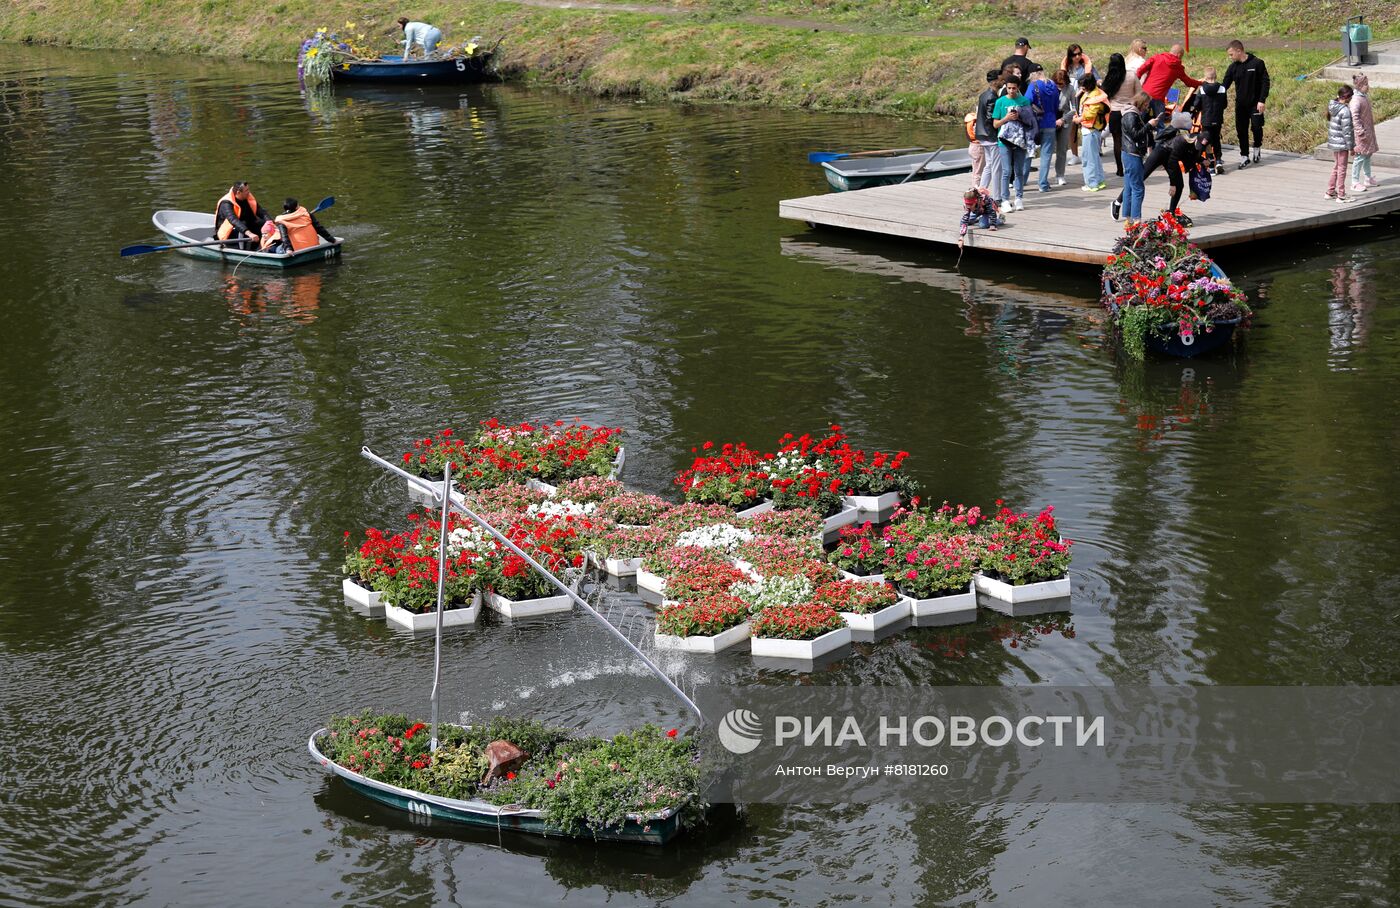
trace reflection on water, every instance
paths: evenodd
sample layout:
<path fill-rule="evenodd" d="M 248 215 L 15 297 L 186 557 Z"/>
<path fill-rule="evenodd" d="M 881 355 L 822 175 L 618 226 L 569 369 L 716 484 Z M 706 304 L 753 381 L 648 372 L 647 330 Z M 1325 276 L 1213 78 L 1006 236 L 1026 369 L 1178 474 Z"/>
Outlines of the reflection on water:
<path fill-rule="evenodd" d="M 431 680 L 431 645 L 355 615 L 338 594 L 342 532 L 403 523 L 403 491 L 357 456 L 361 443 L 392 455 L 420 433 L 481 418 L 575 417 L 627 427 L 629 484 L 663 494 L 692 444 L 719 437 L 769 445 L 779 434 L 838 422 L 869 446 L 912 450 L 911 466 L 934 500 L 1052 505 L 1076 544 L 1074 614 L 909 630 L 806 676 L 740 655 L 665 658 L 690 684 L 1395 683 L 1400 630 L 1391 617 L 1400 582 L 1389 566 L 1400 531 L 1393 417 L 1400 409 L 1400 225 L 1382 220 L 1344 242 L 1290 241 L 1290 260 L 1233 250 L 1224 265 L 1263 304 L 1252 337 L 1233 355 L 1191 363 L 1118 361 L 1108 343 L 1092 275 L 1016 258 L 957 261 L 933 249 L 813 232 L 775 218 L 776 200 L 822 188 L 804 153 L 816 147 L 939 145 L 959 128 L 868 118 L 619 103 L 497 86 L 299 94 L 287 68 L 0 48 L 0 207 L 26 216 L 0 220 L 9 308 L 3 337 L 0 481 L 0 704 L 18 733 L 0 738 L 0 759 L 14 777 L 0 842 L 15 899 L 224 903 L 232 890 L 259 903 L 313 890 L 333 901 L 454 902 L 488 893 L 516 903 L 819 902 L 1133 904 L 1160 890 L 1183 904 L 1377 902 L 1396 854 L 1396 812 L 1387 808 L 1201 810 L 1155 806 L 754 806 L 658 853 L 424 831 L 329 782 L 304 755 L 306 734 L 329 713 L 366 706 L 422 712 Z M 643 719 L 677 724 L 676 702 L 588 619 L 485 623 L 445 642 L 444 708 L 469 718 L 505 708 L 603 732 Z M 348 239 L 342 260 L 280 274 L 161 255 L 118 259 L 118 247 L 152 239 L 152 209 L 208 210 L 234 177 L 302 199 L 338 198 L 326 226 Z M 639 600 L 618 593 L 607 607 L 649 629 Z"/>
<path fill-rule="evenodd" d="M 1335 265 L 1330 269 L 1332 296 L 1328 304 L 1329 313 L 1330 347 L 1329 365 L 1334 370 L 1347 370 L 1349 354 L 1365 346 L 1370 329 L 1372 311 L 1376 305 L 1375 292 L 1369 283 L 1375 279 L 1373 263 L 1366 258 L 1358 256 L 1349 261 Z"/>
<path fill-rule="evenodd" d="M 232 273 L 223 276 L 223 295 L 230 310 L 241 316 L 262 315 L 271 312 L 281 315 L 294 322 L 306 324 L 315 320 L 319 308 L 324 274 L 323 270 L 312 270 L 291 274 L 242 276 Z"/>

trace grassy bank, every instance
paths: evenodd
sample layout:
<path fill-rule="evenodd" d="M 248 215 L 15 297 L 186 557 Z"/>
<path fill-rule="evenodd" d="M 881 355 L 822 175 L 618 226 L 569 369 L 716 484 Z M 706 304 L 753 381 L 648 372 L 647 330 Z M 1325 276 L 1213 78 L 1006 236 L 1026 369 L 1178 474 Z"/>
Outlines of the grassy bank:
<path fill-rule="evenodd" d="M 897 31 L 848 33 L 735 19 L 751 12 L 777 13 L 788 7 L 835 17 L 854 14 L 855 2 L 796 3 L 717 0 L 690 3 L 695 12 L 683 15 L 648 12 L 566 10 L 490 0 L 418 3 L 413 13 L 443 26 L 449 40 L 479 34 L 506 39 L 500 51 L 504 73 L 524 81 L 603 95 L 692 102 L 730 102 L 840 111 L 866 111 L 913 117 L 962 116 L 982 86 L 982 72 L 1008 52 L 1004 38 L 918 37 Z M 260 4 L 250 15 L 235 16 L 225 0 L 13 0 L 0 14 L 0 40 L 290 61 L 301 39 L 321 26 L 344 31 L 348 23 L 388 50 L 402 4 L 343 0 L 285 0 Z M 1320 68 L 1332 58 L 1331 52 L 1278 50 L 1266 54 L 1276 84 L 1269 115 L 1269 145 L 1306 151 L 1325 138 L 1324 103 L 1336 90 L 1330 83 L 1296 82 L 1294 76 Z M 862 0 L 861 5 L 892 18 L 917 5 L 946 12 L 952 5 L 935 0 L 923 5 L 901 0 Z M 1377 116 L 1400 115 L 1400 92 L 1376 91 Z M 1225 67 L 1223 51 L 1204 51 L 1204 40 L 1188 61 L 1194 72 L 1209 62 Z M 1102 64 L 1117 46 L 1085 39 L 1086 50 Z M 1019 0 L 1019 7 L 1071 8 L 1073 4 Z M 988 16 L 1004 15 L 1000 6 L 987 4 Z M 1292 0 L 1268 5 L 1291 8 Z"/>
<path fill-rule="evenodd" d="M 921 0 L 678 0 L 678 5 L 704 14 L 733 18 L 745 15 L 822 21 L 901 30 L 970 29 L 1016 33 L 1099 35 L 1143 34 L 1156 36 L 1180 34 L 1182 27 L 1182 0 Z M 1336 39 L 1338 26 L 1349 16 L 1364 15 L 1375 30 L 1394 32 L 1400 28 L 1400 5 L 1389 0 L 1195 0 L 1191 4 L 1193 34 L 1204 37 Z"/>

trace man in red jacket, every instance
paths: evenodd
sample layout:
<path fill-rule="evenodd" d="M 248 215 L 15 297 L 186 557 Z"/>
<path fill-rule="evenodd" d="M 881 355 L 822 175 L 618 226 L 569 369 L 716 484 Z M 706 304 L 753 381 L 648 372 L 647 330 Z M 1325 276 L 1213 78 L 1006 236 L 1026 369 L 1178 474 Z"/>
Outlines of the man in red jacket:
<path fill-rule="evenodd" d="M 1161 115 L 1165 109 L 1166 96 L 1178 79 L 1191 88 L 1200 87 L 1201 82 L 1187 75 L 1181 59 L 1185 51 L 1180 43 L 1171 46 L 1169 52 L 1157 54 L 1148 59 L 1137 71 L 1137 75 L 1142 84 L 1142 88 L 1152 99 L 1152 109 L 1155 117 Z"/>

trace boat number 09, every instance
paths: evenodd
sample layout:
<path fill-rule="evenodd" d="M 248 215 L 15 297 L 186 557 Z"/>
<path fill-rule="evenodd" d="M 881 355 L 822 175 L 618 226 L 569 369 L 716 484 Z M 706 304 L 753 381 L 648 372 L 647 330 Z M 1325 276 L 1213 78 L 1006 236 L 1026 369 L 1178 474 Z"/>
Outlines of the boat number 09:
<path fill-rule="evenodd" d="M 460 72 L 464 72 L 466 67 L 464 61 L 459 59 L 455 61 L 456 69 Z"/>
<path fill-rule="evenodd" d="M 410 813 L 425 818 L 431 818 L 432 814 L 431 808 L 429 804 L 420 802 L 409 801 L 407 806 Z"/>

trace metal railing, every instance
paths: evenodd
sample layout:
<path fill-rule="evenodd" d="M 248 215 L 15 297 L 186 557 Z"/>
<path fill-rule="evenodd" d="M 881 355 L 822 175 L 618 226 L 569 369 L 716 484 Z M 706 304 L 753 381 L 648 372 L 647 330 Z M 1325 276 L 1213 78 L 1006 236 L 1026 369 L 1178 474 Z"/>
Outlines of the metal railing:
<path fill-rule="evenodd" d="M 432 723 L 432 750 L 437 750 L 437 729 L 444 589 L 446 572 L 447 524 L 449 509 L 468 518 L 502 545 L 521 558 L 562 593 L 583 609 L 635 655 L 696 717 L 702 726 L 706 723 L 703 713 L 689 696 L 625 635 L 573 589 L 467 506 L 463 496 L 451 488 L 451 464 L 445 466 L 443 482 L 439 483 L 422 478 L 379 456 L 366 446 L 361 449 L 362 456 L 404 479 L 413 487 L 442 505 L 439 551 L 437 613 L 435 637 L 435 659 L 431 717 Z"/>

